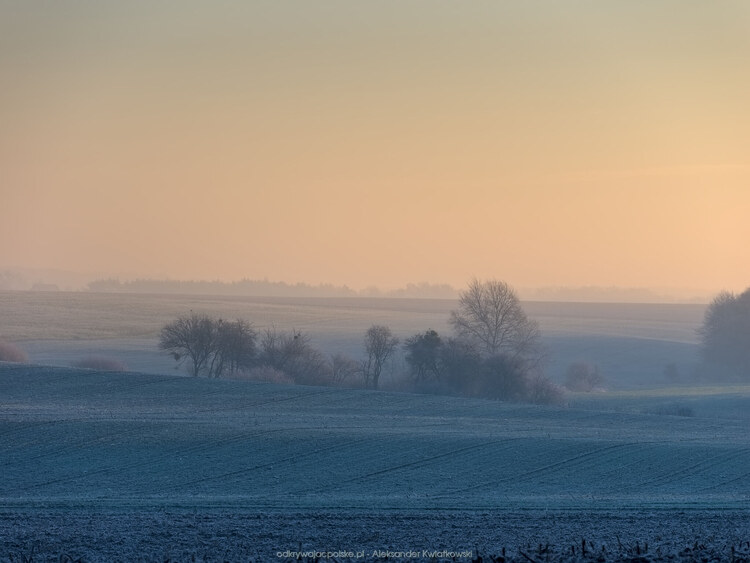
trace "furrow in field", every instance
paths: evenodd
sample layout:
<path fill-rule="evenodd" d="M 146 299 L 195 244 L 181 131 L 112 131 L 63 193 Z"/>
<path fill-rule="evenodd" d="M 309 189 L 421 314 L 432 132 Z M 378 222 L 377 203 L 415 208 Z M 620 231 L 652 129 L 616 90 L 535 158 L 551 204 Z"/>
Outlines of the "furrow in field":
<path fill-rule="evenodd" d="M 633 413 L 609 413 L 509 404 L 492 401 L 327 388 L 295 387 L 194 378 L 91 373 L 59 369 L 3 372 L 0 388 L 5 403 L 0 404 L 1 497 L 8 503 L 89 501 L 120 506 L 138 502 L 217 503 L 257 506 L 444 507 L 569 506 L 582 503 L 665 504 L 748 502 L 750 451 L 742 422 L 698 418 L 686 419 Z"/>
<path fill-rule="evenodd" d="M 713 491 L 725 487 L 730 484 L 741 483 L 747 484 L 750 483 L 750 472 L 745 472 L 735 477 L 727 480 L 722 480 L 710 486 L 701 488 L 696 492 L 705 493 L 703 492 Z M 744 492 L 745 501 L 750 497 L 750 491 L 746 488 Z M 747 465 L 743 466 L 747 468 Z"/>
<path fill-rule="evenodd" d="M 168 489 L 179 489 L 209 482 L 225 480 L 243 475 L 263 469 L 272 468 L 277 468 L 281 465 L 291 463 L 296 464 L 303 460 L 319 457 L 323 454 L 328 454 L 332 452 L 339 451 L 361 443 L 370 442 L 372 441 L 366 438 L 322 448 L 315 449 L 308 452 L 271 460 L 265 463 L 258 464 L 233 471 L 216 474 L 201 478 L 175 484 Z"/>
<path fill-rule="evenodd" d="M 245 404 L 221 406 L 223 407 L 212 406 L 209 408 L 197 409 L 196 412 L 209 412 L 213 413 L 218 412 L 246 410 L 247 409 L 279 404 L 290 401 L 301 401 L 315 397 L 335 394 L 340 391 L 337 389 L 327 389 L 323 390 L 302 392 L 289 397 L 276 398 L 265 401 L 257 402 L 249 402 Z"/>
<path fill-rule="evenodd" d="M 46 427 L 58 425 L 63 425 L 67 423 L 80 423 L 85 421 L 82 417 L 77 419 L 62 419 L 48 420 L 24 424 L 21 423 L 9 424 L 7 429 L 1 432 L 0 433 L 0 438 L 4 438 L 15 434 L 18 439 L 18 434 L 28 431 L 35 431 Z"/>
<path fill-rule="evenodd" d="M 571 449 L 578 449 L 580 445 L 571 443 L 563 444 L 560 450 L 556 451 L 544 444 L 536 451 L 528 452 L 522 451 L 512 464 L 506 463 L 497 476 L 452 490 L 452 494 L 462 494 L 474 491 L 502 489 L 506 485 L 518 486 L 524 484 L 529 485 L 542 480 L 546 476 L 551 476 L 558 480 L 564 475 L 573 477 L 574 481 L 579 481 L 583 475 L 596 475 L 596 466 L 606 466 L 602 459 L 602 455 L 615 453 L 619 455 L 627 455 L 627 451 L 637 450 L 640 445 L 627 443 L 597 447 L 552 463 L 546 463 L 550 457 L 567 454 Z M 530 454 L 540 459 L 538 460 L 545 465 L 535 466 L 538 461 L 531 461 L 532 467 L 526 470 L 520 468 L 523 456 Z M 573 471 L 581 467 L 581 471 Z"/>
<path fill-rule="evenodd" d="M 56 442 L 51 445 L 46 440 L 43 445 L 50 445 L 55 446 L 51 448 L 32 455 L 25 454 L 21 456 L 24 464 L 30 461 L 36 462 L 51 457 L 59 457 L 66 453 L 72 449 L 79 449 L 109 441 L 111 441 L 116 438 L 122 438 L 126 436 L 134 436 L 142 431 L 138 428 L 131 428 L 120 431 L 98 434 L 94 437 L 84 438 L 67 442 L 61 445 Z M 30 444 L 16 444 L 17 449 L 22 449 L 28 452 Z"/>
<path fill-rule="evenodd" d="M 654 486 L 662 486 L 693 478 L 700 474 L 716 475 L 732 461 L 738 458 L 747 457 L 750 449 L 744 449 L 736 451 L 729 451 L 716 454 L 712 453 L 705 458 L 688 466 L 676 470 L 672 470 L 665 474 L 654 478 L 643 481 L 638 485 L 643 487 Z M 750 458 L 746 461 L 750 465 Z"/>
<path fill-rule="evenodd" d="M 333 486 L 329 486 L 315 492 L 320 492 L 324 490 L 329 492 L 343 487 L 351 483 L 365 481 L 400 471 L 417 469 L 447 458 L 456 458 L 462 454 L 479 449 L 484 449 L 499 444 L 512 441 L 515 439 L 507 439 L 484 443 L 476 444 L 460 448 L 451 449 L 439 454 L 425 457 L 404 463 L 389 466 L 379 470 L 336 482 Z"/>
<path fill-rule="evenodd" d="M 202 443 L 187 447 L 178 447 L 165 452 L 157 453 L 140 460 L 108 465 L 98 468 L 90 468 L 97 460 L 92 460 L 87 452 L 76 465 L 79 469 L 76 473 L 49 480 L 29 484 L 18 488 L 19 491 L 26 491 L 63 483 L 69 483 L 82 480 L 90 480 L 95 476 L 106 474 L 117 474 L 127 473 L 135 469 L 146 467 L 151 468 L 150 474 L 154 477 L 161 473 L 159 467 L 168 468 L 174 465 L 176 459 L 199 459 L 199 454 L 204 453 L 208 450 L 222 447 L 270 433 L 283 432 L 283 429 L 267 429 L 253 432 L 230 436 L 223 439 L 215 439 L 208 443 Z"/>

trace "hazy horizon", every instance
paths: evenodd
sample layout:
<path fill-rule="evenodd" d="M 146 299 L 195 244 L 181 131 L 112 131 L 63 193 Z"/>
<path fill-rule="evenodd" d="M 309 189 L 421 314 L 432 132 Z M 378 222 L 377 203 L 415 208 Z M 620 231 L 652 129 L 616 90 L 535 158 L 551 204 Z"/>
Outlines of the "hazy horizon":
<path fill-rule="evenodd" d="M 227 280 L 156 278 L 125 276 L 41 269 L 21 269 L 17 270 L 0 270 L 0 291 L 74 291 L 141 293 L 154 291 L 159 292 L 192 295 L 199 294 L 201 289 L 208 294 L 228 294 L 252 296 L 272 296 L 371 297 L 399 297 L 453 299 L 466 287 L 436 282 L 425 281 L 409 282 L 400 286 L 354 286 L 328 283 L 314 284 L 299 280 L 249 279 Z M 626 303 L 709 303 L 718 292 L 686 287 L 634 287 L 612 286 L 548 286 L 512 287 L 523 301 Z M 258 285 L 255 291 L 241 292 L 243 284 Z M 276 287 L 277 291 L 262 292 L 260 286 Z M 230 291 L 233 286 L 238 286 L 235 291 Z"/>
<path fill-rule="evenodd" d="M 530 288 L 637 288 L 709 296 L 723 289 L 740 292 L 750 285 L 750 105 L 750 5 L 740 1 L 625 3 L 535 2 L 528 3 L 376 2 L 201 1 L 108 3 L 86 1 L 0 3 L 0 239 L 0 271 L 60 270 L 98 277 L 219 280 L 259 279 L 393 289 L 422 281 L 462 288 L 473 277 L 503 279 L 523 293 Z"/>

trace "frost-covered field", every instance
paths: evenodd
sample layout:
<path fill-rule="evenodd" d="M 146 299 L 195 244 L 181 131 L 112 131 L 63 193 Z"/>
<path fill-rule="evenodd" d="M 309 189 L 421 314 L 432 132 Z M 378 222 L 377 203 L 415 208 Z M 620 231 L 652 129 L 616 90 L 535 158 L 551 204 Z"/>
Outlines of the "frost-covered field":
<path fill-rule="evenodd" d="M 182 510 L 54 510 L 0 513 L 0 531 L 10 534 L 1 561 L 24 561 L 23 556 L 34 555 L 33 561 L 110 561 L 290 562 L 300 553 L 302 561 L 335 561 L 343 562 L 392 561 L 481 561 L 589 561 L 676 562 L 731 561 L 738 563 L 749 558 L 748 515 L 736 512 L 668 512 L 664 511 L 574 512 L 440 512 L 270 511 L 193 508 Z"/>
<path fill-rule="evenodd" d="M 292 559 L 295 552 L 336 551 L 337 560 L 376 560 L 379 549 L 399 561 L 413 549 L 425 561 L 431 551 L 467 561 L 479 554 L 523 561 L 583 557 L 593 560 L 630 558 L 699 560 L 703 557 L 747 557 L 750 538 L 750 441 L 748 416 L 725 415 L 711 404 L 731 400 L 740 413 L 750 411 L 750 390 L 741 387 L 700 397 L 706 415 L 682 417 L 639 412 L 628 395 L 624 410 L 536 407 L 488 401 L 328 388 L 292 387 L 136 373 L 105 373 L 70 369 L 0 364 L 0 561 L 34 554 L 34 560 L 151 560 L 272 561 Z"/>
<path fill-rule="evenodd" d="M 294 387 L 180 377 L 156 346 L 160 326 L 189 310 L 246 319 L 258 327 L 304 330 L 324 352 L 361 353 L 362 334 L 372 323 L 387 324 L 402 338 L 431 327 L 445 334 L 452 301 L 433 300 L 245 298 L 0 292 L 3 337 L 21 344 L 36 364 L 66 365 L 92 354 L 123 360 L 135 373 L 104 373 L 58 367 L 0 365 L 0 561 L 135 561 L 281 561 L 330 551 L 337 561 L 394 560 L 469 560 L 504 556 L 508 561 L 583 560 L 740 560 L 750 557 L 750 397 L 750 387 L 717 387 L 689 378 L 697 357 L 696 334 L 705 307 L 698 305 L 642 305 L 525 303 L 526 312 L 540 323 L 548 353 L 547 374 L 558 381 L 571 361 L 585 360 L 600 365 L 608 393 L 569 395 L 567 408 L 535 407 L 486 401 L 345 389 Z M 677 367 L 678 380 L 664 378 L 667 364 Z"/>

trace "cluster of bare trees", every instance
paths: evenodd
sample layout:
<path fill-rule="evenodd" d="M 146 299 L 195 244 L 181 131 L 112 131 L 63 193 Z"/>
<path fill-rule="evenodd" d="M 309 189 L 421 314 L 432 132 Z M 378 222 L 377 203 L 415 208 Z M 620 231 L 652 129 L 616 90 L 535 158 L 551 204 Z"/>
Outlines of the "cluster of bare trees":
<path fill-rule="evenodd" d="M 542 354 L 538 325 L 526 316 L 514 291 L 504 282 L 474 280 L 460 296 L 458 307 L 449 317 L 454 335 L 444 338 L 432 329 L 406 338 L 401 349 L 399 340 L 386 325 L 373 325 L 365 332 L 363 342 L 364 354 L 360 362 L 340 353 L 327 357 L 311 345 L 309 337 L 299 331 L 283 332 L 271 328 L 259 334 L 245 321 L 224 321 L 196 314 L 180 318 L 162 328 L 160 347 L 171 354 L 179 362 L 187 362 L 190 374 L 214 377 L 241 372 L 258 379 L 317 385 L 352 383 L 358 380 L 367 388 L 378 389 L 384 371 L 400 350 L 404 351 L 410 389 L 419 391 L 542 403 L 552 403 L 560 401 L 561 393 L 541 372 Z"/>
<path fill-rule="evenodd" d="M 243 320 L 227 321 L 212 318 L 206 315 L 193 313 L 179 318 L 163 327 L 160 336 L 159 347 L 170 354 L 178 363 L 189 362 L 188 371 L 195 376 L 204 375 L 217 378 L 228 372 L 232 373 L 251 366 L 256 354 L 256 333 L 250 324 Z"/>
<path fill-rule="evenodd" d="M 540 333 L 537 323 L 527 317 L 516 294 L 508 284 L 495 280 L 483 282 L 475 279 L 460 296 L 458 309 L 451 313 L 450 322 L 454 335 L 445 339 L 432 329 L 408 338 L 405 342 L 405 358 L 416 388 L 433 392 L 539 403 L 554 403 L 562 400 L 562 392 L 540 372 L 543 356 L 540 341 Z"/>
<path fill-rule="evenodd" d="M 294 329 L 287 332 L 272 328 L 259 333 L 245 320 L 226 321 L 203 314 L 191 313 L 165 325 L 160 332 L 159 348 L 174 357 L 178 367 L 186 365 L 190 375 L 214 378 L 244 374 L 251 378 L 310 385 L 342 384 L 361 376 L 365 387 L 378 388 L 380 377 L 387 362 L 396 351 L 399 341 L 386 326 L 374 325 L 367 330 L 364 339 L 365 359 L 360 362 L 338 352 L 328 357 L 312 346 L 308 335 Z"/>
<path fill-rule="evenodd" d="M 207 315 L 192 313 L 167 324 L 161 330 L 159 347 L 173 356 L 179 365 L 186 364 L 190 375 L 216 378 L 224 376 L 236 377 L 242 375 L 251 378 L 271 381 L 313 385 L 321 385 L 333 382 L 342 382 L 360 368 L 355 361 L 341 355 L 335 355 L 329 359 L 311 345 L 309 337 L 296 329 L 287 332 L 271 328 L 259 333 L 245 320 L 228 321 L 213 318 Z"/>

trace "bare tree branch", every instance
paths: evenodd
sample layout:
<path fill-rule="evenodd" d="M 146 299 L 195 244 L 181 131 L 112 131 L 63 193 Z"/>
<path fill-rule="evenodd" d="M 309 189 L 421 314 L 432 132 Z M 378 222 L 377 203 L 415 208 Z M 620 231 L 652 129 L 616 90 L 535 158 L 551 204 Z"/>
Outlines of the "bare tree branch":
<path fill-rule="evenodd" d="M 495 280 L 484 282 L 474 279 L 466 290 L 460 294 L 458 310 L 451 311 L 450 323 L 458 337 L 472 344 L 484 356 L 504 354 L 514 358 L 531 359 L 540 354 L 539 347 L 540 332 L 537 323 L 526 316 L 514 291 L 507 283 Z"/>

